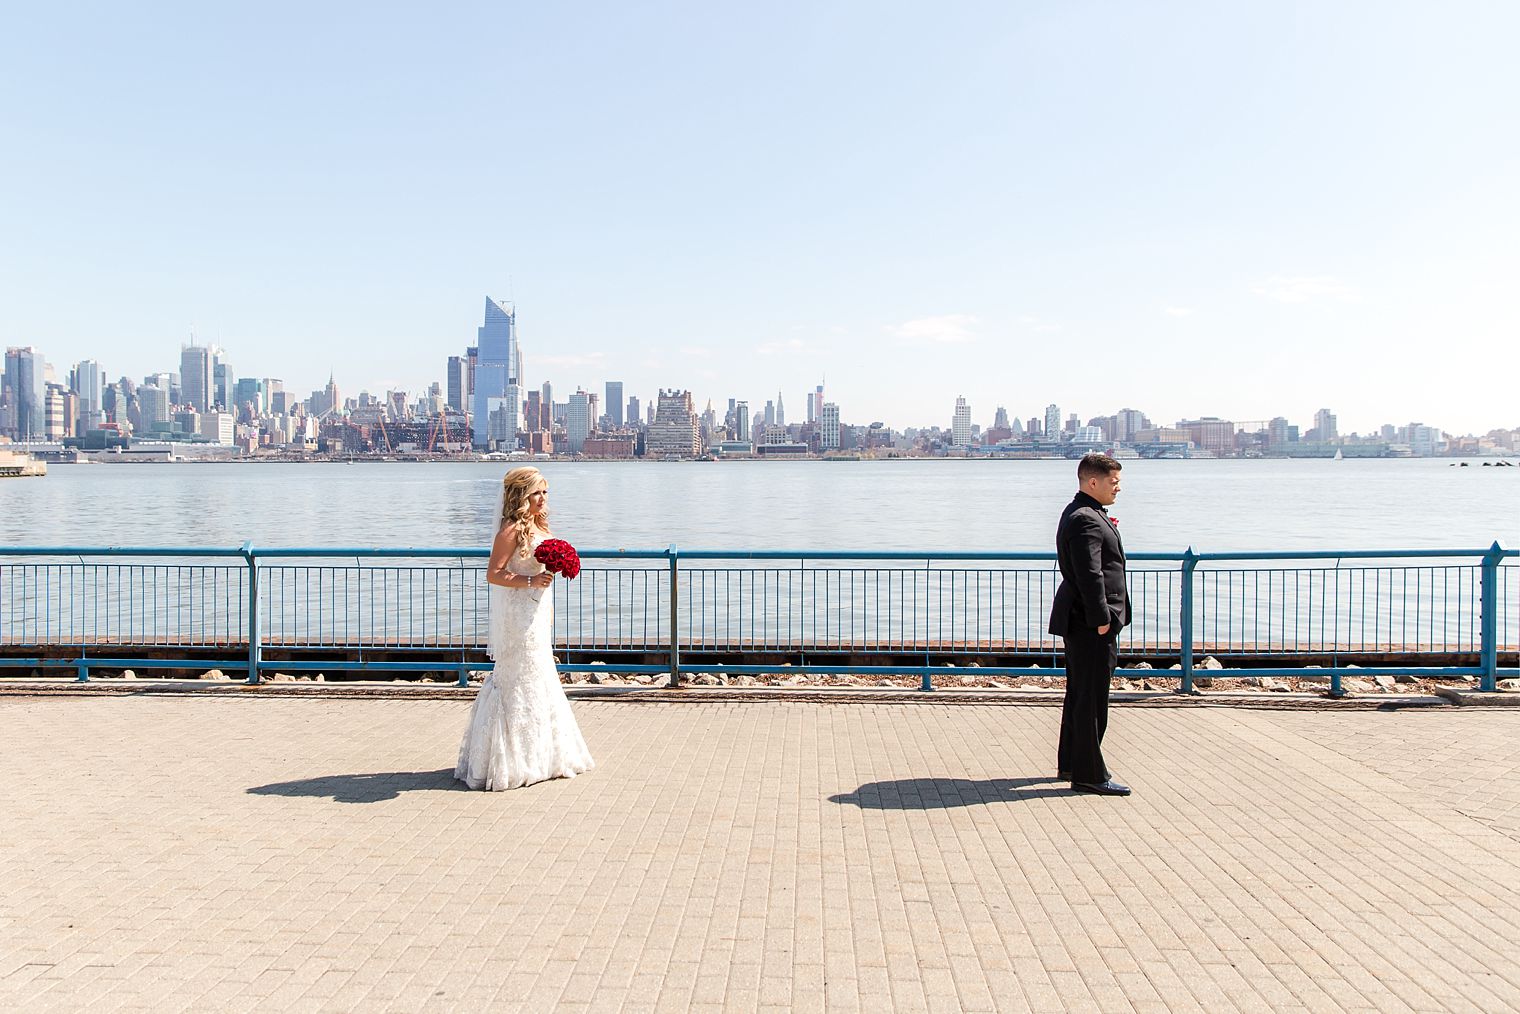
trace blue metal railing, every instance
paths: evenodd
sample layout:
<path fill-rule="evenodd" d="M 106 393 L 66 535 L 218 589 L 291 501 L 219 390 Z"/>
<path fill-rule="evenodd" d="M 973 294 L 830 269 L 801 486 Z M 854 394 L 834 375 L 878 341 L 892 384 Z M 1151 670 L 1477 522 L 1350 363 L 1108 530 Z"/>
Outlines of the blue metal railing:
<path fill-rule="evenodd" d="M 246 543 L 237 549 L 169 547 L 0 547 L 0 649 L 18 649 L 0 668 L 73 668 L 81 680 L 94 668 L 235 668 L 257 683 L 265 670 L 456 671 L 462 684 L 479 667 L 488 609 L 484 548 L 256 548 Z M 996 655 L 1041 659 L 1047 666 L 979 666 L 977 675 L 1062 675 L 1059 641 L 1044 630 L 1059 576 L 1052 553 L 954 553 L 677 550 L 585 550 L 580 578 L 556 584 L 555 638 L 570 670 L 666 674 L 678 685 L 684 672 L 916 674 L 927 691 L 950 666 Z M 1228 553 L 1137 553 L 1129 556 L 1133 622 L 1122 634 L 1121 654 L 1177 659 L 1182 691 L 1191 693 L 1202 654 L 1232 662 L 1221 674 L 1328 676 L 1335 694 L 1347 672 L 1479 677 L 1484 688 L 1519 669 L 1499 665 L 1520 641 L 1520 554 L 1497 543 L 1485 550 Z M 743 659 L 741 664 L 684 664 L 683 651 Z M 1477 665 L 1436 665 L 1435 656 L 1473 656 Z M 1328 660 L 1323 667 L 1270 663 L 1309 656 Z M 659 663 L 615 661 L 624 656 L 660 659 Z M 1364 664 L 1391 656 L 1399 664 Z M 406 655 L 426 649 L 427 661 Z"/>

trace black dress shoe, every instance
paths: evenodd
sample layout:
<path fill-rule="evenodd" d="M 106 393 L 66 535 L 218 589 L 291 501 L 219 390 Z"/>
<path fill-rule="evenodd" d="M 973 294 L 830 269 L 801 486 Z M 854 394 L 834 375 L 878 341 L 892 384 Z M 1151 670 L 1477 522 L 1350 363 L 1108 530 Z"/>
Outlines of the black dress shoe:
<path fill-rule="evenodd" d="M 1078 793 L 1094 794 L 1109 796 L 1127 796 L 1131 794 L 1131 789 L 1127 786 L 1110 779 L 1101 783 L 1091 783 L 1071 782 L 1071 790 Z"/>

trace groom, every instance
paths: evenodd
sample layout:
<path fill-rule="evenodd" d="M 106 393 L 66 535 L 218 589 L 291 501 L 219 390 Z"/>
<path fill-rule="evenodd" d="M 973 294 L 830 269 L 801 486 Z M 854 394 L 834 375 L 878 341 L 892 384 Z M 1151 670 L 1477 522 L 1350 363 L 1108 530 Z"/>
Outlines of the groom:
<path fill-rule="evenodd" d="M 1111 675 L 1117 661 L 1117 635 L 1131 618 L 1126 578 L 1126 562 L 1116 520 L 1108 517 L 1106 508 L 1114 503 L 1120 489 L 1120 462 L 1107 454 L 1089 453 L 1078 463 L 1078 492 L 1062 513 L 1055 539 L 1062 581 L 1056 592 L 1048 632 L 1063 637 L 1066 679 L 1058 753 L 1059 778 L 1069 779 L 1074 792 L 1126 797 L 1132 790 L 1110 778 L 1100 748 L 1106 727 Z"/>

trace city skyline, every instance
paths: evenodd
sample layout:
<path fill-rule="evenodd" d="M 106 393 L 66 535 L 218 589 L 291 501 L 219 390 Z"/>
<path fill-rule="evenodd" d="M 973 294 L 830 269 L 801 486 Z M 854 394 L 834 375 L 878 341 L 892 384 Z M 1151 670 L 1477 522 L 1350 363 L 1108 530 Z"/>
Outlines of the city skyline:
<path fill-rule="evenodd" d="M 116 382 L 94 358 L 78 362 L 63 376 L 41 349 L 7 347 L 0 400 L 0 434 L 28 441 L 62 423 L 56 413 L 68 414 L 71 438 L 109 421 L 118 426 L 129 403 L 134 419 L 128 430 L 140 440 L 161 423 L 172 433 L 171 411 L 201 413 L 194 434 L 221 444 L 234 444 L 240 420 L 251 410 L 251 421 L 293 413 L 320 421 L 335 412 L 356 426 L 427 418 L 435 423 L 432 434 L 450 443 L 445 412 L 456 411 L 475 449 L 518 447 L 531 453 L 548 449 L 579 454 L 592 437 L 614 436 L 623 429 L 625 407 L 633 430 L 654 429 L 655 409 L 668 410 L 665 387 L 649 403 L 649 418 L 640 417 L 638 394 L 623 400 L 625 382 L 604 380 L 605 401 L 580 383 L 564 402 L 552 400 L 553 379 L 525 385 L 524 355 L 515 329 L 517 307 L 488 296 L 474 345 L 446 358 L 446 381 L 343 398 L 334 377 L 304 400 L 277 378 L 238 377 L 225 348 L 191 342 L 180 346 L 180 371 L 121 376 Z M 1055 402 L 1025 420 L 1018 405 L 1010 419 L 1006 402 L 996 403 L 990 425 L 976 420 L 965 396 L 957 396 L 949 425 L 931 419 L 886 432 L 943 434 L 947 448 L 1001 444 L 1165 447 L 1182 441 L 1205 453 L 1236 454 L 1251 446 L 1261 450 L 1366 444 L 1413 446 L 1418 456 L 1440 453 L 1446 439 L 1504 436 L 1496 446 L 1513 450 L 1520 430 L 1499 426 L 1462 433 L 1415 419 L 1384 422 L 1364 432 L 1340 426 L 1337 414 L 1325 406 L 1315 411 L 1310 428 L 1281 415 L 1253 420 L 1209 414 L 1169 422 L 1128 406 L 1109 414 L 1067 411 Z M 806 422 L 787 426 L 782 389 L 749 424 L 748 398 L 729 397 L 721 423 L 711 398 L 695 398 L 690 389 L 670 388 L 698 429 L 695 453 L 702 453 L 709 435 L 733 452 L 739 443 L 784 443 L 806 433 L 815 453 L 851 449 L 854 440 L 841 444 L 841 433 L 883 425 L 882 421 L 852 418 L 820 383 L 805 393 Z M 614 443 L 596 443 L 590 454 L 620 453 Z M 277 435 L 297 436 L 296 419 L 287 419 Z M 54 405 L 53 390 L 69 395 L 67 403 Z M 1239 442 L 1254 433 L 1261 442 Z"/>
<path fill-rule="evenodd" d="M 119 375 L 163 369 L 193 320 L 202 341 L 236 349 L 241 371 L 311 391 L 336 370 L 348 387 L 415 389 L 440 377 L 439 351 L 468 345 L 481 291 L 525 306 L 517 327 L 539 364 L 528 375 L 592 387 L 614 377 L 645 396 L 678 382 L 704 400 L 738 390 L 802 392 L 820 376 L 851 413 L 903 427 L 945 417 L 941 404 L 1145 405 L 1156 418 L 1305 416 L 1333 403 L 1347 428 L 1367 432 L 1394 417 L 1434 420 L 1455 433 L 1515 424 L 1502 392 L 1482 379 L 1514 368 L 1517 312 L 1507 292 L 1517 268 L 1519 137 L 1499 129 L 1520 75 L 1504 46 L 1520 27 L 1520 7 L 1351 2 L 1234 7 L 1177 3 L 1111 8 L 970 3 L 925 13 L 862 3 L 773 5 L 761 10 L 595 5 L 583 11 L 466 5 L 415 18 L 379 4 L 358 26 L 342 10 L 311 10 L 300 34 L 218 7 L 189 20 L 149 8 L 79 20 L 44 6 L 20 13 L 0 47 L 30 98 L 11 126 L 19 157 L 0 166 L 0 184 L 13 194 L 0 277 L 0 344 L 43 348 L 58 363 L 97 357 Z M 514 39 L 512 61 L 459 60 L 483 36 Z"/>

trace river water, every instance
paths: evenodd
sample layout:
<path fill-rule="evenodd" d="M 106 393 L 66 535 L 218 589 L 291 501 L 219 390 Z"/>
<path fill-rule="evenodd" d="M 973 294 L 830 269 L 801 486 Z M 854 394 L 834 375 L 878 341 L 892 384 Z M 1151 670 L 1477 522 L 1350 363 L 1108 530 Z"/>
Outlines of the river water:
<path fill-rule="evenodd" d="M 929 550 L 1050 550 L 1055 520 L 1075 488 L 1073 461 L 890 460 L 886 461 L 544 462 L 555 533 L 585 548 Z M 54 465 L 44 479 L 0 480 L 0 545 L 319 546 L 474 546 L 489 543 L 495 488 L 504 464 L 458 463 Z M 1520 468 L 1455 466 L 1447 459 L 1408 460 L 1134 460 L 1125 462 L 1123 490 L 1114 508 L 1129 550 L 1182 551 L 1438 548 L 1481 548 L 1497 540 L 1520 544 L 1520 521 L 1510 508 L 1520 490 Z"/>

